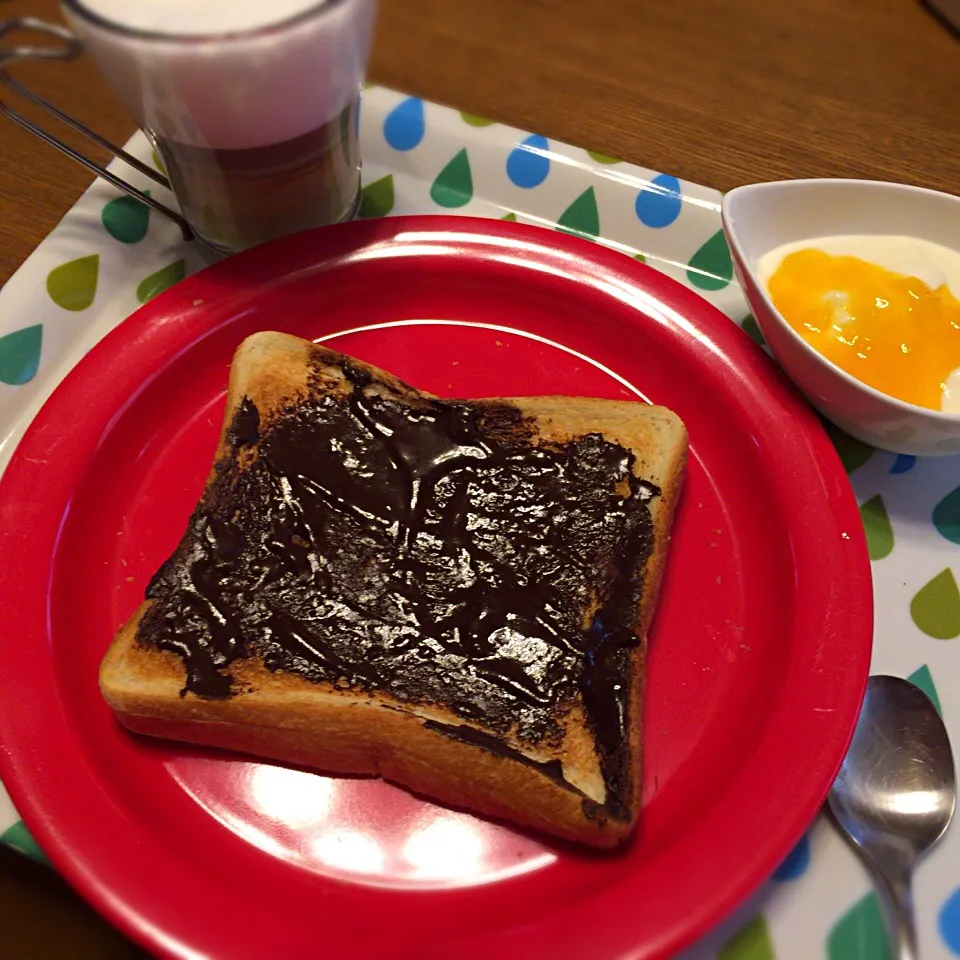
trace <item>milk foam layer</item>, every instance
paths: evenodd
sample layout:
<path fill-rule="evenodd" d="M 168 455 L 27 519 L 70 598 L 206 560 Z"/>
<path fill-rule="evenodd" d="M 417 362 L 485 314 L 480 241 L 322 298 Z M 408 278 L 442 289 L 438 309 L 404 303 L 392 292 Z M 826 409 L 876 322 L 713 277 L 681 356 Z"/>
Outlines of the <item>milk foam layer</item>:
<path fill-rule="evenodd" d="M 327 5 L 330 0 L 78 0 L 83 9 L 110 22 L 130 29 L 180 35 L 206 35 L 249 30 L 270 26 L 292 18 L 306 11 Z"/>
<path fill-rule="evenodd" d="M 157 135 L 192 146 L 237 150 L 282 143 L 306 134 L 337 116 L 358 94 L 367 61 L 377 0 L 330 0 L 323 4 L 299 0 L 92 0 L 65 6 L 66 18 L 127 108 L 143 126 Z M 83 14 L 86 9 L 130 29 L 160 29 L 164 36 L 139 36 L 101 24 Z M 256 32 L 235 32 L 262 26 L 274 28 Z M 149 25 L 158 18 L 164 19 L 163 25 Z"/>

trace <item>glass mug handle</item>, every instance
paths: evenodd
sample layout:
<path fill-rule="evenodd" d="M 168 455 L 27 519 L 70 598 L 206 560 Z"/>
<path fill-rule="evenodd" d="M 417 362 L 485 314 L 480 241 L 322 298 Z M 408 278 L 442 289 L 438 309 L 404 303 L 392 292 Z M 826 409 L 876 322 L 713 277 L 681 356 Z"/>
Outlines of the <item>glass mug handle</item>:
<path fill-rule="evenodd" d="M 167 178 L 52 105 L 12 78 L 7 72 L 7 65 L 18 60 L 74 60 L 83 52 L 80 41 L 64 27 L 34 18 L 27 17 L 0 21 L 0 41 L 18 31 L 44 34 L 62 42 L 56 46 L 0 46 L 0 83 L 24 99 L 34 104 L 94 142 L 165 188 L 171 189 Z M 181 231 L 184 240 L 193 239 L 193 233 L 184 217 L 90 159 L 12 109 L 0 99 L 0 112 L 22 127 L 113 185 L 175 222 Z"/>

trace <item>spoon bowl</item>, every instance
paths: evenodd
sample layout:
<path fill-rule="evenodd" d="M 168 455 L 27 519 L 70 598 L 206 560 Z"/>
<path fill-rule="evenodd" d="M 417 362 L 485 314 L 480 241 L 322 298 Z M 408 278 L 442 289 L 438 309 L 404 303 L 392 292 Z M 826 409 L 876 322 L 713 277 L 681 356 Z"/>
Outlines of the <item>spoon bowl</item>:
<path fill-rule="evenodd" d="M 907 680 L 890 676 L 872 676 L 869 683 L 851 745 L 827 801 L 838 824 L 875 875 L 887 909 L 892 942 L 897 944 L 902 959 L 917 957 L 910 882 L 916 863 L 944 834 L 953 816 L 956 799 L 956 775 L 948 733 L 932 701 L 922 690 Z"/>

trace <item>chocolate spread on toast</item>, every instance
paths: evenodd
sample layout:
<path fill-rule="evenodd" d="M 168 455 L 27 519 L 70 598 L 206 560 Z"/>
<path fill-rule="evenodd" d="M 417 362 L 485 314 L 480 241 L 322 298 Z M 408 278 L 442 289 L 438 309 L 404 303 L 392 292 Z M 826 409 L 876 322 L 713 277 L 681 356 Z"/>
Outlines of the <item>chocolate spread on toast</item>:
<path fill-rule="evenodd" d="M 440 703 L 460 717 L 531 743 L 551 742 L 562 734 L 557 721 L 578 692 L 597 741 L 611 816 L 621 816 L 627 756 L 629 648 L 634 647 L 643 573 L 653 540 L 648 500 L 660 490 L 632 476 L 633 453 L 595 433 L 558 446 L 541 441 L 517 408 L 497 401 L 460 402 L 368 395 L 369 376 L 343 358 L 340 366 L 352 389 L 346 398 L 319 389 L 262 423 L 255 405 L 245 397 L 227 434 L 235 455 L 222 461 L 176 552 L 158 572 L 146 592 L 155 602 L 139 626 L 138 642 L 177 652 L 188 670 L 184 694 L 223 699 L 238 692 L 228 669 L 238 658 L 259 658 L 267 668 L 362 691 L 382 691 L 405 703 Z M 469 726 L 430 723 L 431 728 L 532 763 L 499 739 Z M 545 773 L 563 780 L 558 761 Z M 585 614 L 598 609 L 585 631 Z"/>

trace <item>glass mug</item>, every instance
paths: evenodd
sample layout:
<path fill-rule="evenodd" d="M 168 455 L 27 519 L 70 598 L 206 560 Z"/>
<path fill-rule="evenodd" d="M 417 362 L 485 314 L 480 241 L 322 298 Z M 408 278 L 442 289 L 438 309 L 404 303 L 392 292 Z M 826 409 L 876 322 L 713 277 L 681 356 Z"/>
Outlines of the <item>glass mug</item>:
<path fill-rule="evenodd" d="M 276 237 L 353 218 L 360 202 L 359 99 L 376 13 L 375 0 L 61 0 L 67 22 L 130 113 L 138 120 L 161 160 L 185 218 L 196 237 L 221 254 L 230 254 Z"/>

